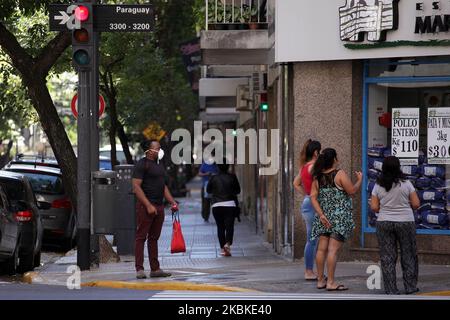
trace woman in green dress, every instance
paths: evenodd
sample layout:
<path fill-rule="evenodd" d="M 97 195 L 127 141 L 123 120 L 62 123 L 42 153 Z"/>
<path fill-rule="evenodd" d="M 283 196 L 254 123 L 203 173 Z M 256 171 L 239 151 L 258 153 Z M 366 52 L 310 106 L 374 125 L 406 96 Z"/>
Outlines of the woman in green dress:
<path fill-rule="evenodd" d="M 352 215 L 352 201 L 350 196 L 358 192 L 362 182 L 362 173 L 359 171 L 356 172 L 357 181 L 354 185 L 351 180 L 344 170 L 338 169 L 338 163 L 336 151 L 331 148 L 325 148 L 319 156 L 313 168 L 313 175 L 314 179 L 311 192 L 311 201 L 316 213 L 311 236 L 311 240 L 319 238 L 316 261 L 318 276 L 318 281 L 317 288 L 332 291 L 341 291 L 349 289 L 341 284 L 336 283 L 334 277 L 337 261 L 338 253 L 343 244 L 350 236 L 355 226 Z M 327 265 L 328 278 L 324 276 L 325 261 Z"/>

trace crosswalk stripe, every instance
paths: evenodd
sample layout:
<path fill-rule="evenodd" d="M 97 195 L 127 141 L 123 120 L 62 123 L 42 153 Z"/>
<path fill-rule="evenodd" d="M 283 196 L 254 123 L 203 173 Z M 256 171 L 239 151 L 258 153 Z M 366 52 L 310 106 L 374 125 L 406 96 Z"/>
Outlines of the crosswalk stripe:
<path fill-rule="evenodd" d="M 393 296 L 382 295 L 352 294 L 299 294 L 269 293 L 256 294 L 252 293 L 235 293 L 235 294 L 215 292 L 202 293 L 198 292 L 183 292 L 163 291 L 156 294 L 149 298 L 149 300 L 427 300 L 431 299 L 436 300 L 450 300 L 450 297 L 439 297 L 403 295 Z"/>

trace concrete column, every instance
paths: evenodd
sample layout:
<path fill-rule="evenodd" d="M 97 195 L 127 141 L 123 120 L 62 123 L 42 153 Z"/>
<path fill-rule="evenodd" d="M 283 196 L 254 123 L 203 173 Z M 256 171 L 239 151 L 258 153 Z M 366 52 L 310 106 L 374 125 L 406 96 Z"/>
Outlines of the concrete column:
<path fill-rule="evenodd" d="M 336 149 L 341 168 L 354 177 L 353 173 L 356 169 L 360 170 L 361 162 L 361 145 L 362 69 L 359 62 L 345 61 L 332 61 L 328 62 L 308 62 L 295 64 L 294 69 L 294 130 L 295 160 L 298 164 L 300 151 L 305 141 L 309 138 L 321 141 L 322 148 L 331 147 Z M 299 211 L 303 198 L 297 194 L 295 198 L 295 221 L 294 258 L 302 258 L 306 238 L 306 230 Z M 354 198 L 354 214 L 357 227 L 352 240 L 346 244 L 352 246 L 359 242 L 360 214 L 360 204 L 359 195 Z"/>

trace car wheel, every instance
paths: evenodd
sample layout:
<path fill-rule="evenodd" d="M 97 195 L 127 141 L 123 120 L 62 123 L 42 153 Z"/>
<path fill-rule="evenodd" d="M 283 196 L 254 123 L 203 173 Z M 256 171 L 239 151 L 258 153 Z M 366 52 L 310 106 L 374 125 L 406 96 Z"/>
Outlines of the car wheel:
<path fill-rule="evenodd" d="M 4 266 L 5 272 L 9 275 L 15 275 L 19 265 L 19 249 L 17 246 L 16 248 L 11 258 L 10 258 L 5 262 Z"/>
<path fill-rule="evenodd" d="M 26 255 L 20 255 L 19 267 L 19 271 L 20 273 L 24 273 L 30 271 L 32 271 L 34 268 L 34 262 L 35 256 L 33 250 L 32 252 Z"/>
<path fill-rule="evenodd" d="M 34 260 L 34 267 L 37 268 L 35 267 L 40 267 L 41 261 L 41 251 L 39 251 L 36 255 L 35 253 Z"/>

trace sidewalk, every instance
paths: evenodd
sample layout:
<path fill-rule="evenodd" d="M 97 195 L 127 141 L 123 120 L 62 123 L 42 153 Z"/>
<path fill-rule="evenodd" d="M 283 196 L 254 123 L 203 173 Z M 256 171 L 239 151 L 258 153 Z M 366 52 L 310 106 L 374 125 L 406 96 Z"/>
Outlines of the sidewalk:
<path fill-rule="evenodd" d="M 236 222 L 234 243 L 232 247 L 232 257 L 222 257 L 216 234 L 216 226 L 212 214 L 209 223 L 204 222 L 201 216 L 200 187 L 202 182 L 197 178 L 187 185 L 191 192 L 190 197 L 180 199 L 180 213 L 182 228 L 187 248 L 187 253 L 170 254 L 171 229 L 172 225 L 170 212 L 167 211 L 159 246 L 161 268 L 174 274 L 169 278 L 151 278 L 140 280 L 135 279 L 134 256 L 121 256 L 121 263 L 101 264 L 99 268 L 81 272 L 81 285 L 156 290 L 242 291 L 254 290 L 271 293 L 309 293 L 340 294 L 316 289 L 316 281 L 303 281 L 304 265 L 303 260 L 293 262 L 273 253 L 271 245 L 266 243 L 256 234 L 251 222 L 242 216 L 242 223 Z M 382 290 L 368 290 L 367 281 L 369 276 L 366 272 L 367 268 L 375 263 L 356 261 L 354 262 L 338 262 L 336 279 L 350 288 L 348 294 L 382 294 Z M 55 262 L 44 266 L 24 276 L 25 282 L 47 284 L 64 285 L 71 274 L 66 272 L 68 267 L 76 264 L 76 251 L 71 251 L 64 257 Z M 450 266 L 420 265 L 420 273 L 419 286 L 421 293 L 445 291 L 450 295 Z M 148 257 L 146 256 L 144 267 L 148 273 Z M 399 269 L 399 289 L 403 288 Z"/>

